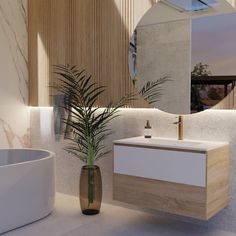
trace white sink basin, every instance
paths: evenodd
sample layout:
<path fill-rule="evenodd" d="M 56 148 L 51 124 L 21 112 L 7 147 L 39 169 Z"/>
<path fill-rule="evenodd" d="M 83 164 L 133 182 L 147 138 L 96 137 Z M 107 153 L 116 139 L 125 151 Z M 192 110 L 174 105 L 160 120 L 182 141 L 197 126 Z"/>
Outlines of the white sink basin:
<path fill-rule="evenodd" d="M 145 141 L 150 144 L 155 144 L 166 145 L 177 146 L 190 147 L 194 146 L 199 145 L 202 143 L 197 141 L 196 141 L 178 140 L 166 139 L 168 140 L 164 139 L 161 139 L 154 138 L 150 139 L 146 139 Z"/>
<path fill-rule="evenodd" d="M 115 144 L 126 145 L 137 145 L 153 147 L 165 148 L 174 149 L 184 149 L 189 150 L 206 151 L 219 147 L 229 144 L 225 142 L 213 142 L 209 141 L 191 140 L 180 140 L 164 138 L 154 137 L 150 139 L 147 139 L 142 136 L 143 137 L 138 137 L 130 138 L 114 141 Z"/>

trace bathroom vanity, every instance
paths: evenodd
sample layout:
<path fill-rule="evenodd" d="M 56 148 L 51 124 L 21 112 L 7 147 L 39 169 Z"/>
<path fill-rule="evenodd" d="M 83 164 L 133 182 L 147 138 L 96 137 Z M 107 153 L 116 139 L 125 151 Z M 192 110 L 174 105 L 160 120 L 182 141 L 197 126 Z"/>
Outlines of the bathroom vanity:
<path fill-rule="evenodd" d="M 182 141 L 171 139 L 156 138 L 146 139 L 142 137 L 132 138 L 114 141 L 114 199 L 120 201 L 136 205 L 147 208 L 155 209 L 171 213 L 205 220 L 209 219 L 225 207 L 228 203 L 229 150 L 228 143 L 222 142 L 213 142 L 186 140 Z"/>

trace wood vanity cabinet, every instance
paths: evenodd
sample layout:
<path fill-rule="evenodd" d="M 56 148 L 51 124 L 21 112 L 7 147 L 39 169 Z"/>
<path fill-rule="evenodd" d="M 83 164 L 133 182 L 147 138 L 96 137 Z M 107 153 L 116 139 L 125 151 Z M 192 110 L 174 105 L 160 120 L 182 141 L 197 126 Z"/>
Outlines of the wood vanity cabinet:
<path fill-rule="evenodd" d="M 138 144 L 115 142 L 114 145 L 114 199 L 119 201 L 137 205 L 141 207 L 155 209 L 166 212 L 195 218 L 203 220 L 207 220 L 226 207 L 228 203 L 229 153 L 227 144 L 220 144 L 208 149 L 204 150 L 192 148 L 176 147 L 172 148 L 152 145 Z"/>

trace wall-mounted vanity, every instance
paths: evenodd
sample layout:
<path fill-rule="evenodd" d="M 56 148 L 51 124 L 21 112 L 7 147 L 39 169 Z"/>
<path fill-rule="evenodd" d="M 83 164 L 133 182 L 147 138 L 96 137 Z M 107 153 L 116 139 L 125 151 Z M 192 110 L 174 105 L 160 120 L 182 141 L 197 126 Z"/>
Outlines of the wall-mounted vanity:
<path fill-rule="evenodd" d="M 170 139 L 164 139 L 158 138 L 146 139 L 141 137 L 119 140 L 114 142 L 114 199 L 119 201 L 137 205 L 141 207 L 151 208 L 175 214 L 192 217 L 204 220 L 208 220 L 225 207 L 228 203 L 228 175 L 229 157 L 228 144 L 224 142 L 216 142 L 196 141 L 190 140 L 181 141 Z"/>

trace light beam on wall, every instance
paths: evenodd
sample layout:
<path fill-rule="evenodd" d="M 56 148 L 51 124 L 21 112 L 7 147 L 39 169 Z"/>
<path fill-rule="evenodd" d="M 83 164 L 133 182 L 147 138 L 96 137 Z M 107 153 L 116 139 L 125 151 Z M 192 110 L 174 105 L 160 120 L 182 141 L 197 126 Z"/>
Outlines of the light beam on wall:
<path fill-rule="evenodd" d="M 49 88 L 48 90 L 49 84 L 49 72 L 50 74 L 49 65 L 49 60 L 45 46 L 43 42 L 39 33 L 37 35 L 37 60 L 38 66 L 37 64 L 38 88 L 38 104 L 48 104 L 49 98 L 50 97 L 49 92 Z"/>

